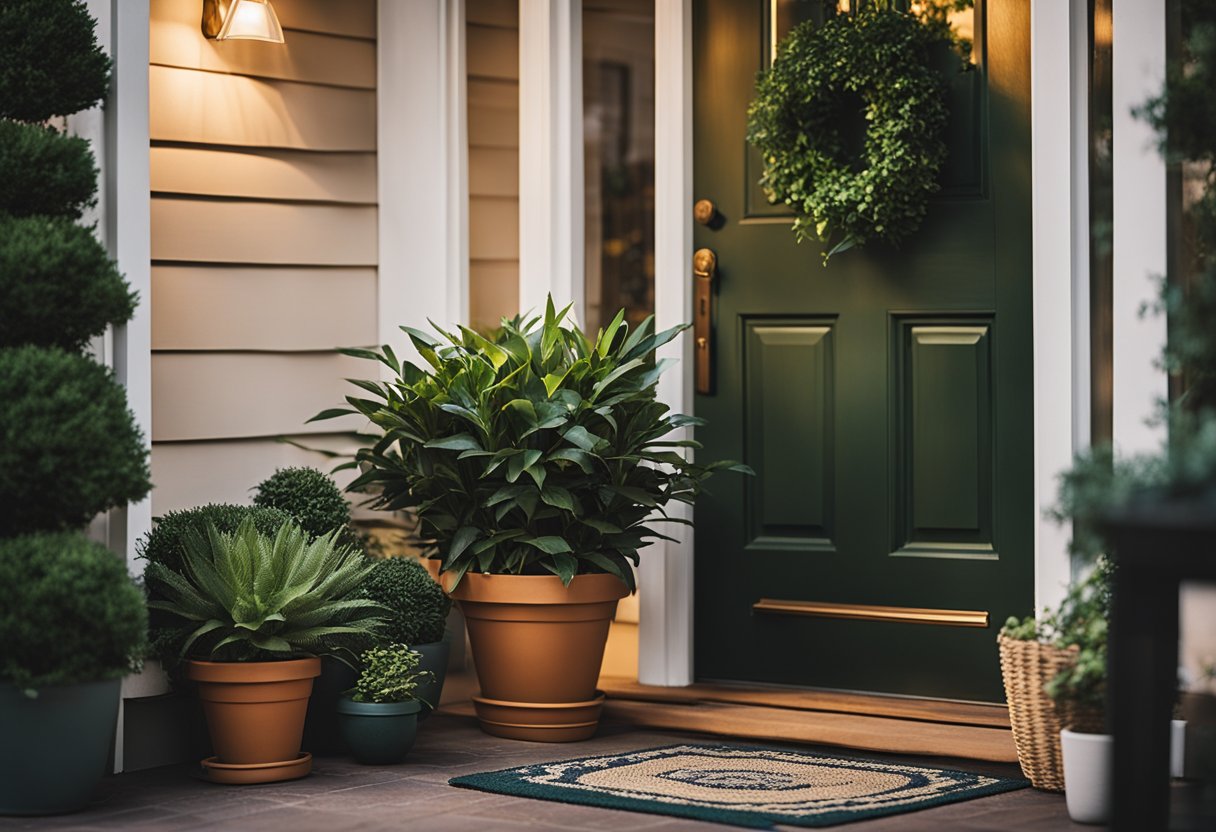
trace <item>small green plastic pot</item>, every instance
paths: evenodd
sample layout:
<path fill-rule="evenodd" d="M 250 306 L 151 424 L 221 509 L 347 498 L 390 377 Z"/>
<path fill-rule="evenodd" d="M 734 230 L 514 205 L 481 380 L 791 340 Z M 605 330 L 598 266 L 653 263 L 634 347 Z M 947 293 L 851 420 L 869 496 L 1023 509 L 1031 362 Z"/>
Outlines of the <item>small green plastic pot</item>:
<path fill-rule="evenodd" d="M 95 788 L 106 772 L 115 732 L 122 680 L 115 680 L 40 688 L 33 698 L 12 684 L 0 684 L 0 726 L 4 727 L 0 741 L 0 815 L 45 815 L 77 811 L 88 805 Z"/>
<path fill-rule="evenodd" d="M 340 729 L 347 748 L 358 763 L 376 765 L 399 763 L 404 759 L 412 747 L 416 739 L 418 716 L 422 706 L 418 700 L 395 703 L 373 703 L 357 702 L 344 696 L 337 704 Z"/>

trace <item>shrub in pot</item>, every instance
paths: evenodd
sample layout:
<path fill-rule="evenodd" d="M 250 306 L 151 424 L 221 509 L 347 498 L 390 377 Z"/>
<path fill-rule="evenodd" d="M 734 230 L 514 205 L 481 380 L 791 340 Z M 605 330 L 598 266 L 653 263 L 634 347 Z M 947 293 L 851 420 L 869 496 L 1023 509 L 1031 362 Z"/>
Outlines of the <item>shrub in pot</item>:
<path fill-rule="evenodd" d="M 439 705 L 450 653 L 450 643 L 446 628 L 447 617 L 451 606 L 451 600 L 422 564 L 409 557 L 392 557 L 376 561 L 362 587 L 362 594 L 389 609 L 384 636 L 389 643 L 405 644 L 421 655 L 420 669 L 431 674 L 419 683 L 418 698 L 424 702 L 419 718 L 424 720 L 433 708 Z"/>
<path fill-rule="evenodd" d="M 46 120 L 95 106 L 108 90 L 110 61 L 95 42 L 95 23 L 84 3 L 71 0 L 14 0 L 0 4 L 0 722 L 5 728 L 0 744 L 0 813 L 40 814 L 81 808 L 106 768 L 114 736 L 121 677 L 132 670 L 143 651 L 146 618 L 141 596 L 128 577 L 122 558 L 86 540 L 81 531 L 98 513 L 145 498 L 150 489 L 146 445 L 114 374 L 82 353 L 93 337 L 131 318 L 136 299 L 92 230 L 75 223 L 94 200 L 96 168 L 88 143 L 49 126 Z"/>
<path fill-rule="evenodd" d="M 320 672 L 320 654 L 354 656 L 372 641 L 381 623 L 381 607 L 355 593 L 369 568 L 361 553 L 336 545 L 337 533 L 314 539 L 293 523 L 281 526 L 273 538 L 259 532 L 249 517 L 230 535 L 210 526 L 205 537 L 191 528 L 185 532 L 184 570 L 181 574 L 159 563 L 150 563 L 144 577 L 159 599 L 148 604 L 195 626 L 181 648 L 188 661 L 188 677 L 197 682 L 216 755 L 202 762 L 210 780 L 228 783 L 268 782 L 305 776 L 311 770 L 311 755 L 299 753 L 305 714 L 314 679 Z"/>
<path fill-rule="evenodd" d="M 47 814 L 83 809 L 106 769 L 114 737 L 122 677 L 135 669 L 144 647 L 146 620 L 143 596 L 131 580 L 120 557 L 74 532 L 35 533 L 0 540 L 0 706 L 0 725 L 4 725 L 0 751 L 0 814 Z"/>
<path fill-rule="evenodd" d="M 430 673 L 419 668 L 423 656 L 401 643 L 368 649 L 361 657 L 362 670 L 354 688 L 340 700 L 337 707 L 343 739 L 355 760 L 365 764 L 392 764 L 403 760 L 414 744 L 418 718 L 425 701 L 422 697 L 422 687 Z"/>
<path fill-rule="evenodd" d="M 281 468 L 256 486 L 253 501 L 255 506 L 275 509 L 285 512 L 308 533 L 318 537 L 339 529 L 341 533 L 339 540 L 344 545 L 361 546 L 361 541 L 352 526 L 350 506 L 341 491 L 331 478 L 317 469 L 308 467 Z"/>
<path fill-rule="evenodd" d="M 448 587 L 464 613 L 482 690 L 474 700 L 483 729 L 501 736 L 554 741 L 580 740 L 594 733 L 603 699 L 595 688 L 609 625 L 618 600 L 633 589 L 638 549 L 663 535 L 653 527 L 670 501 L 692 503 L 709 473 L 731 463 L 693 464 L 676 450 L 696 443 L 669 435 L 697 421 L 674 413 L 656 399 L 656 382 L 669 361 L 654 362 L 655 349 L 676 337 L 681 327 L 655 334 L 652 317 L 632 332 L 620 314 L 592 340 L 563 318 L 550 301 L 542 318 L 507 321 L 492 341 L 462 326 L 457 334 L 438 330 L 443 341 L 405 327 L 425 366 L 399 361 L 391 349 L 346 351 L 385 364 L 395 376 L 392 380 L 355 382 L 368 396 L 347 396 L 350 407 L 324 411 L 316 419 L 360 412 L 383 432 L 376 442 L 359 450 L 352 464 L 363 471 L 349 488 L 373 492 L 372 506 L 392 511 L 413 508 L 423 537 L 433 542 Z"/>

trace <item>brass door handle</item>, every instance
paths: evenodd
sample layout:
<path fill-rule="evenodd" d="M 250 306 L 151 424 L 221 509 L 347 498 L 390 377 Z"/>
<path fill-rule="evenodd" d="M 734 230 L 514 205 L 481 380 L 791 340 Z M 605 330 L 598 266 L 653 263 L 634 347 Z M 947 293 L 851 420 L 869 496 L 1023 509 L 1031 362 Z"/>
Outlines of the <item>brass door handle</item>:
<path fill-rule="evenodd" d="M 712 330 L 713 298 L 713 283 L 716 276 L 716 255 L 708 247 L 696 250 L 693 259 L 694 299 L 694 331 L 696 392 L 702 394 L 712 394 L 714 384 Z"/>

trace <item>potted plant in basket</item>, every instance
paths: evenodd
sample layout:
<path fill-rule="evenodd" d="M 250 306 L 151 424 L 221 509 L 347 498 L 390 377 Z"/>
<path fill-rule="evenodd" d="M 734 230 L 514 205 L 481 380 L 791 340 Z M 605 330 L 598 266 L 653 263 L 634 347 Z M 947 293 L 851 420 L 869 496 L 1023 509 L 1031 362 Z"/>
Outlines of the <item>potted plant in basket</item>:
<path fill-rule="evenodd" d="M 447 586 L 464 613 L 482 691 L 473 700 L 483 729 L 498 736 L 547 741 L 581 740 L 594 733 L 604 697 L 595 688 L 610 622 L 619 599 L 633 590 L 638 549 L 663 535 L 654 528 L 669 501 L 691 503 L 710 472 L 732 463 L 693 464 L 676 450 L 696 443 L 669 434 L 697 420 L 674 414 L 656 399 L 656 382 L 669 361 L 654 362 L 655 349 L 675 337 L 682 327 L 655 334 L 652 317 L 631 333 L 620 312 L 593 340 L 565 320 L 549 300 L 543 317 L 506 321 L 493 341 L 462 326 L 457 334 L 438 330 L 442 340 L 404 327 L 425 366 L 399 360 L 390 347 L 346 352 L 383 363 L 396 376 L 391 381 L 355 381 L 369 396 L 347 396 L 350 407 L 324 411 L 314 420 L 361 412 L 383 432 L 376 442 L 359 450 L 352 465 L 363 470 L 349 488 L 373 492 L 374 508 L 416 511 L 422 537 L 431 541 Z"/>
<path fill-rule="evenodd" d="M 300 752 L 303 725 L 314 678 L 320 673 L 320 655 L 335 654 L 353 657 L 372 640 L 381 623 L 381 607 L 355 593 L 370 568 L 360 552 L 336 546 L 337 532 L 314 539 L 293 523 L 283 524 L 273 538 L 259 532 L 249 517 L 230 535 L 210 526 L 206 537 L 189 528 L 184 536 L 183 571 L 179 573 L 155 561 L 148 566 L 145 578 L 160 600 L 149 601 L 150 608 L 164 611 L 195 626 L 181 649 L 189 658 L 187 676 L 197 682 L 216 756 L 202 761 L 209 779 L 224 783 L 260 783 L 304 777 L 311 769 L 311 755 Z"/>
<path fill-rule="evenodd" d="M 363 669 L 354 688 L 340 700 L 337 707 L 343 739 L 356 761 L 366 764 L 393 764 L 405 758 L 415 741 L 418 719 L 425 702 L 422 698 L 422 686 L 430 675 L 429 671 L 420 670 L 421 655 L 402 643 L 366 650 L 361 657 Z"/>

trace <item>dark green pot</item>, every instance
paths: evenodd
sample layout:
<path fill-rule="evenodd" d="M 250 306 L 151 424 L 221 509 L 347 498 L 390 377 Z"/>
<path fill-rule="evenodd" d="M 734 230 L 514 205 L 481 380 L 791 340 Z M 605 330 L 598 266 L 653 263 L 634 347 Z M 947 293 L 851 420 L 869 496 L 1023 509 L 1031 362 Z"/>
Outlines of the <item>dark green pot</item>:
<path fill-rule="evenodd" d="M 309 700 L 301 750 L 319 754 L 338 754 L 346 751 L 338 722 L 337 705 L 344 694 L 355 686 L 358 674 L 346 664 L 331 656 L 324 656 L 322 660 L 320 676 L 314 680 L 313 690 Z"/>
<path fill-rule="evenodd" d="M 344 696 L 339 702 L 337 708 L 342 736 L 348 749 L 357 762 L 365 764 L 389 764 L 401 762 L 413 746 L 416 736 L 418 715 L 422 704 L 417 701 L 394 703 L 370 703 L 356 702 Z"/>
<path fill-rule="evenodd" d="M 434 673 L 433 678 L 419 685 L 416 691 L 416 696 L 425 703 L 419 715 L 419 719 L 426 719 L 434 708 L 439 706 L 450 654 L 450 633 L 446 632 L 442 641 L 412 646 L 410 647 L 422 655 L 418 669 Z"/>
<path fill-rule="evenodd" d="M 89 802 L 96 786 L 106 772 L 115 735 L 121 683 L 120 679 L 41 688 L 34 699 L 10 683 L 0 685 L 0 815 L 43 815 L 70 812 L 84 808 Z"/>

